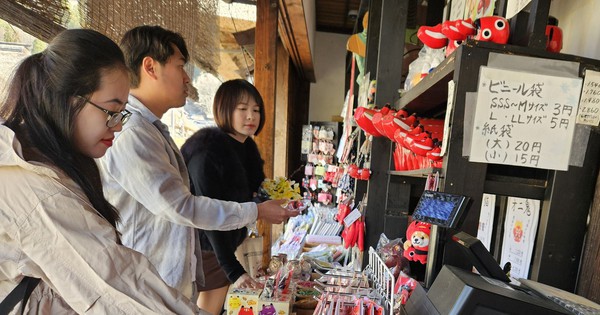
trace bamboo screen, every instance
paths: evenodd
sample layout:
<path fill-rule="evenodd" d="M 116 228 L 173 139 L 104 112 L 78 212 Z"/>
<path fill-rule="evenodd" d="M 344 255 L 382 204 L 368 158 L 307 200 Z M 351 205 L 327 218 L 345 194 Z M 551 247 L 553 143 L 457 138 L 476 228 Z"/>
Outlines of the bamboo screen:
<path fill-rule="evenodd" d="M 192 62 L 202 69 L 215 73 L 220 61 L 219 54 L 219 29 L 217 13 L 217 0 L 79 0 L 79 4 L 82 27 L 92 28 L 101 32 L 117 42 L 126 31 L 136 26 L 143 25 L 158 25 L 181 34 L 186 41 Z"/>
<path fill-rule="evenodd" d="M 64 30 L 69 18 L 69 12 L 66 0 L 2 0 L 0 7 L 0 18 L 20 28 L 24 31 L 48 43 L 55 35 Z"/>

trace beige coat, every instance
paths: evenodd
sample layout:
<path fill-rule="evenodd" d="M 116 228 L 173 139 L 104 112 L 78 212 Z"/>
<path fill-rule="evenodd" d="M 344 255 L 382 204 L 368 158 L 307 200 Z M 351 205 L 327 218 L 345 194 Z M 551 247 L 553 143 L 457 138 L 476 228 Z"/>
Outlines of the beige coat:
<path fill-rule="evenodd" d="M 25 275 L 43 279 L 32 295 L 28 304 L 29 314 L 69 314 L 73 313 L 110 314 L 193 314 L 198 312 L 196 307 L 178 292 L 165 284 L 147 258 L 137 252 L 116 244 L 114 230 L 108 222 L 97 214 L 79 187 L 72 181 L 59 172 L 47 166 L 29 163 L 23 160 L 20 145 L 13 132 L 7 127 L 0 125 L 0 300 L 4 299 Z"/>

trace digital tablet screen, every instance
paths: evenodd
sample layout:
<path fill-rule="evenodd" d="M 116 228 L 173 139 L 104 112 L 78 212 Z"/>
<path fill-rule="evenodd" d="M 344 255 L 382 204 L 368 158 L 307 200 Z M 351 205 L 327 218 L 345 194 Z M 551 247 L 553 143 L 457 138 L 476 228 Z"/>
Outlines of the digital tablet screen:
<path fill-rule="evenodd" d="M 468 197 L 440 192 L 428 191 L 424 191 L 413 214 L 413 218 L 422 222 L 426 222 L 444 227 L 455 228 L 465 208 L 468 201 Z"/>

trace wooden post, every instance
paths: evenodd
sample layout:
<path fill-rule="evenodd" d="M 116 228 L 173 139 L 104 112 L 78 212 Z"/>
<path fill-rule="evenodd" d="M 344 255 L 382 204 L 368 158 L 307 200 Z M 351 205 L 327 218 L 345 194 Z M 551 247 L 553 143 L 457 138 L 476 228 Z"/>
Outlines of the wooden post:
<path fill-rule="evenodd" d="M 399 98 L 400 82 L 397 75 L 402 72 L 402 67 L 406 26 L 406 19 L 408 8 L 408 0 L 377 0 L 370 3 L 366 59 L 367 69 L 371 74 L 371 79 L 377 79 L 377 91 L 375 95 L 375 104 L 381 106 L 387 103 L 394 104 Z M 388 212 L 388 189 L 389 177 L 388 173 L 391 165 L 391 142 L 387 139 L 373 138 L 371 153 L 371 168 L 372 174 L 367 186 L 368 200 L 365 219 L 367 228 L 365 239 L 365 249 L 369 246 L 375 247 L 381 233 L 385 232 L 388 237 L 393 238 L 400 237 L 405 228 L 402 224 L 409 224 L 405 219 L 401 224 L 401 215 L 396 212 Z M 378 30 L 378 34 L 373 34 L 374 30 Z M 363 260 L 369 257 L 365 254 Z M 363 195 L 356 195 L 358 199 Z M 369 84 L 367 81 L 361 84 Z"/>
<path fill-rule="evenodd" d="M 590 210 L 588 228 L 586 239 L 584 246 L 583 254 L 580 272 L 578 280 L 576 293 L 600 304 L 600 273 L 597 271 L 600 271 L 600 173 L 596 181 L 595 191 L 592 205 Z"/>
<path fill-rule="evenodd" d="M 265 162 L 264 167 L 264 171 L 267 178 L 272 178 L 274 170 L 275 103 L 276 97 L 276 74 L 278 14 L 278 0 L 257 0 L 257 12 L 255 42 L 255 71 L 254 75 L 255 85 L 263 98 L 265 109 L 265 123 L 261 132 L 255 139 L 261 155 Z M 259 234 L 263 236 L 263 268 L 267 265 L 270 259 L 271 235 L 271 224 L 259 220 L 258 225 Z"/>
<path fill-rule="evenodd" d="M 274 169 L 273 173 L 275 177 L 286 177 L 289 175 L 288 166 L 288 152 L 287 148 L 289 131 L 290 127 L 288 123 L 289 119 L 289 84 L 290 60 L 289 55 L 285 49 L 282 42 L 278 41 L 277 46 L 277 65 L 276 69 L 277 77 L 276 81 L 275 128 L 274 161 L 279 161 L 274 164 Z"/>
<path fill-rule="evenodd" d="M 546 44 L 545 29 L 548 21 L 548 17 L 550 6 L 550 0 L 533 0 L 530 5 L 530 12 L 521 11 L 514 17 L 510 21 L 510 34 L 509 43 L 516 45 L 524 46 L 537 49 L 546 49 Z"/>

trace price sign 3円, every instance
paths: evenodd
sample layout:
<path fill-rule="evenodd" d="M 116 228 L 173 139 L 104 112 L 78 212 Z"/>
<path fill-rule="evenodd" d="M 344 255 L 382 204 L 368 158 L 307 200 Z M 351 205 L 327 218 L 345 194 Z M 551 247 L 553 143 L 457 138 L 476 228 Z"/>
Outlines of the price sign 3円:
<path fill-rule="evenodd" d="M 481 67 L 472 135 L 469 161 L 520 166 L 546 169 L 567 170 L 573 137 L 582 82 L 581 78 L 571 78 L 545 75 L 485 67 Z"/>

